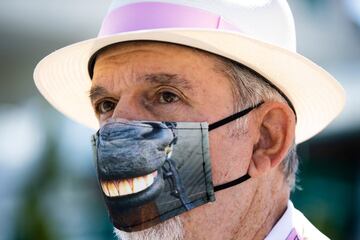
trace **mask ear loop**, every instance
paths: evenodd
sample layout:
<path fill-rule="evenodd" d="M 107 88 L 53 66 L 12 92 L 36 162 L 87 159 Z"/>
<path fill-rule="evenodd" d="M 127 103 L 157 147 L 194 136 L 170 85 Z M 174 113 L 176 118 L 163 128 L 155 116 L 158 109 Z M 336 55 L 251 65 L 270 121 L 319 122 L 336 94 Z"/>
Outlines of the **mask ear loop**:
<path fill-rule="evenodd" d="M 236 113 L 209 125 L 208 130 L 209 131 L 213 130 L 226 124 L 239 118 L 244 116 L 254 109 L 262 105 L 265 102 L 261 102 L 253 106 L 248 108 L 237 113 Z M 222 184 L 215 186 L 214 187 L 214 192 L 215 192 L 228 188 L 232 187 L 241 183 L 251 178 L 251 177 L 248 173 L 238 178 L 227 183 Z"/>
<path fill-rule="evenodd" d="M 242 117 L 246 115 L 251 111 L 256 108 L 262 105 L 265 102 L 261 102 L 257 104 L 256 105 L 243 110 L 227 117 L 211 124 L 209 125 L 208 130 L 209 131 L 213 130 L 226 124 L 237 119 Z"/>
<path fill-rule="evenodd" d="M 227 183 L 222 184 L 215 186 L 214 187 L 214 192 L 215 192 L 228 188 L 232 187 L 245 181 L 251 178 L 252 177 L 248 174 L 245 175 L 240 177 L 234 180 Z"/>

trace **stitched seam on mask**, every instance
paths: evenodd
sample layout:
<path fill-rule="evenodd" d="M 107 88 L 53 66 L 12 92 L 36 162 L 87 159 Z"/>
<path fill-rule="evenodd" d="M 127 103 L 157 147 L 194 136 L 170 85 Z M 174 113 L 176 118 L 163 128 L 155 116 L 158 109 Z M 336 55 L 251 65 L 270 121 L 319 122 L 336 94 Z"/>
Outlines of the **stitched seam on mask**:
<path fill-rule="evenodd" d="M 142 123 L 137 124 L 133 123 L 114 122 L 110 123 L 108 123 L 103 126 L 103 127 L 107 125 L 124 124 L 122 125 L 134 126 L 147 128 L 168 129 L 178 129 L 187 130 L 198 129 L 202 129 L 197 127 L 190 128 L 192 127 L 173 127 L 175 128 L 167 127 L 156 127 L 140 124 Z M 191 122 L 182 122 L 185 123 L 193 123 Z M 162 122 L 155 122 L 158 123 L 164 123 Z"/>
<path fill-rule="evenodd" d="M 204 138 L 203 133 L 204 135 L 202 125 L 200 125 L 201 127 L 201 144 L 202 148 L 201 148 L 202 150 L 203 170 L 204 179 L 205 183 L 205 187 L 207 199 L 209 199 L 210 198 L 207 189 L 208 191 L 208 185 L 206 171 L 205 166 L 206 166 L 204 154 L 204 149 L 203 138 L 203 136 Z"/>
<path fill-rule="evenodd" d="M 109 141 L 117 140 L 119 139 L 118 136 L 120 132 L 120 134 L 124 131 L 113 129 L 112 128 L 111 132 L 105 132 L 105 133 L 101 131 L 101 129 L 98 131 L 100 136 L 99 136 L 102 140 Z M 177 128 L 179 127 L 173 128 L 161 128 L 145 127 L 144 125 L 144 128 L 159 129 L 163 129 L 180 130 L 201 130 L 201 128 Z M 133 125 L 127 124 L 130 126 L 136 126 L 138 125 Z"/>
<path fill-rule="evenodd" d="M 97 135 L 95 140 L 96 152 L 96 163 L 95 161 L 96 167 L 96 171 L 97 179 L 101 179 L 99 177 L 99 168 L 98 170 L 99 162 L 99 155 L 98 151 L 99 145 L 98 147 L 99 143 L 99 140 Z M 102 182 L 98 181 L 100 187 L 101 189 L 101 183 Z"/>

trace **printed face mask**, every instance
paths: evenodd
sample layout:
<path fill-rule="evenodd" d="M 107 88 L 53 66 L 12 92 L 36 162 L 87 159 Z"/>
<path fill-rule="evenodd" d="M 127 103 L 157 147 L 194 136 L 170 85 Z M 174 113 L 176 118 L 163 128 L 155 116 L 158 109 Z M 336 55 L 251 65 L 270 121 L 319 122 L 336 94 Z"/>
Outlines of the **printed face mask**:
<path fill-rule="evenodd" d="M 194 208 L 215 200 L 215 192 L 238 184 L 248 179 L 249 175 L 243 176 L 230 182 L 217 186 L 213 186 L 211 171 L 211 163 L 209 153 L 208 132 L 238 118 L 245 115 L 263 103 L 254 106 L 212 124 L 191 122 L 163 122 L 143 121 L 113 122 L 105 124 L 93 137 L 93 144 L 98 177 L 111 220 L 116 228 L 125 231 L 139 231 L 157 224 Z"/>

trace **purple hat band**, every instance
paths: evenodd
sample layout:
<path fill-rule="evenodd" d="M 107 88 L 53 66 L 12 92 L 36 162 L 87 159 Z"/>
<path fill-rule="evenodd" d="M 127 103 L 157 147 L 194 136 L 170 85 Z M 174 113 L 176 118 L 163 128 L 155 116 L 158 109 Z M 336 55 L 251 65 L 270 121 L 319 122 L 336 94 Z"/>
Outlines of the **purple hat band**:
<path fill-rule="evenodd" d="M 196 28 L 219 29 L 236 31 L 240 30 L 222 18 L 222 17 L 210 12 L 200 9 L 187 6 L 168 3 L 152 2 L 141 2 L 118 7 L 111 11 L 105 18 L 100 31 L 99 36 L 113 35 L 119 33 L 140 30 L 167 28 Z"/>

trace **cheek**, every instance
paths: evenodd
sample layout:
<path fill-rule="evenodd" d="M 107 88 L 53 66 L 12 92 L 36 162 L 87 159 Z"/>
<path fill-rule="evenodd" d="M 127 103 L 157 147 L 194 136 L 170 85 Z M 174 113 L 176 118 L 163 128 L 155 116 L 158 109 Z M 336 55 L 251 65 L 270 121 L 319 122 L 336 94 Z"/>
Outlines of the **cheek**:
<path fill-rule="evenodd" d="M 210 144 L 210 155 L 212 167 L 212 174 L 214 185 L 228 182 L 237 178 L 247 173 L 251 157 L 251 150 L 250 146 L 246 142 L 241 140 L 241 138 L 237 138 L 216 132 L 211 132 L 209 138 Z M 226 130 L 221 128 L 222 132 L 226 132 Z"/>

